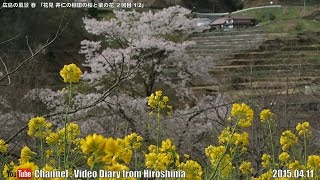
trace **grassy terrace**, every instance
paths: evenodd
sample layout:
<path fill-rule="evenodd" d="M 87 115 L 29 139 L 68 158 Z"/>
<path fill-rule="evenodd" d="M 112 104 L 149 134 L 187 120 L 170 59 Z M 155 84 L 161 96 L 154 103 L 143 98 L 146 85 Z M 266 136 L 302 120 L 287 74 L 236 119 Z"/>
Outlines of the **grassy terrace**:
<path fill-rule="evenodd" d="M 238 13 L 235 14 L 240 15 L 245 15 L 249 16 L 254 17 L 260 22 L 267 22 L 273 19 L 282 20 L 295 19 L 304 17 L 303 6 L 283 6 L 281 7 L 279 9 L 279 7 L 259 9 L 255 9 Z M 306 15 L 309 15 L 316 10 L 317 10 L 317 7 L 311 6 L 306 6 Z"/>
<path fill-rule="evenodd" d="M 302 17 L 311 15 L 314 12 L 320 9 L 319 7 L 311 6 L 307 6 L 304 14 L 304 6 L 283 6 L 279 8 L 272 8 L 258 9 L 237 13 L 237 15 L 245 15 L 255 17 L 259 23 L 259 27 L 255 27 L 258 29 L 264 30 L 268 32 L 285 32 L 294 34 L 299 33 L 306 31 L 311 32 L 316 32 L 320 31 L 320 21 L 304 18 Z"/>

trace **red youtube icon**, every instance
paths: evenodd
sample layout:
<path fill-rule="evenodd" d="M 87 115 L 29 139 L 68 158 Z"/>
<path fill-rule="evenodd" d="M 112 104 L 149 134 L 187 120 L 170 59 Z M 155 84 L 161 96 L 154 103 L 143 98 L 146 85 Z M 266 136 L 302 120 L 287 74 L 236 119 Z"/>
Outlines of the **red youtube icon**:
<path fill-rule="evenodd" d="M 32 170 L 30 169 L 18 169 L 17 172 L 17 177 L 20 179 L 28 179 L 32 177 Z"/>

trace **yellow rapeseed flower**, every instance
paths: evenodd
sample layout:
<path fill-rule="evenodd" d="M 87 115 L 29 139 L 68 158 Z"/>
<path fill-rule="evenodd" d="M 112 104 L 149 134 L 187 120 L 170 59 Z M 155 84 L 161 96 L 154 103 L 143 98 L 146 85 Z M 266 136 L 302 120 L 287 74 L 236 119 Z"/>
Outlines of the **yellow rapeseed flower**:
<path fill-rule="evenodd" d="M 254 170 L 252 166 L 251 162 L 245 161 L 243 162 L 242 162 L 239 168 L 242 173 L 246 175 L 252 174 Z"/>
<path fill-rule="evenodd" d="M 258 179 L 261 180 L 270 180 L 274 177 L 273 176 L 272 170 L 270 170 L 262 174 L 261 175 Z"/>
<path fill-rule="evenodd" d="M 271 160 L 271 156 L 268 154 L 263 154 L 261 159 L 262 161 L 262 163 L 261 163 L 264 168 L 268 167 L 270 164 Z"/>
<path fill-rule="evenodd" d="M 141 147 L 143 138 L 135 133 L 131 133 L 133 134 L 128 135 L 124 138 L 124 142 L 125 142 L 127 146 L 135 150 L 139 149 Z"/>
<path fill-rule="evenodd" d="M 103 159 L 104 162 L 110 164 L 112 163 L 113 164 L 118 162 L 115 160 L 122 160 L 125 164 L 129 164 L 131 160 L 133 154 L 131 148 L 127 148 L 120 145 L 125 141 L 123 139 L 119 139 L 107 138 L 105 143 L 105 147 L 104 151 L 105 155 Z"/>
<path fill-rule="evenodd" d="M 288 162 L 289 158 L 290 160 L 290 156 L 287 152 L 283 152 L 278 156 L 280 157 L 278 157 L 280 161 L 284 163 Z"/>
<path fill-rule="evenodd" d="M 46 138 L 46 143 L 49 145 L 55 145 L 59 143 L 59 140 L 62 141 L 62 139 L 60 139 L 59 134 L 55 132 L 50 132 Z"/>
<path fill-rule="evenodd" d="M 7 145 L 3 139 L 0 139 L 0 153 L 6 153 L 8 150 L 8 143 Z"/>
<path fill-rule="evenodd" d="M 174 165 L 174 160 L 172 154 L 168 152 L 164 152 L 154 153 L 153 152 L 145 155 L 145 163 L 146 167 L 151 169 L 163 171 L 163 170 L 167 170 L 170 166 L 170 165 Z"/>
<path fill-rule="evenodd" d="M 146 167 L 151 169 L 158 170 L 167 170 L 169 167 L 178 166 L 180 165 L 180 159 L 179 155 L 176 151 L 176 147 L 173 144 L 170 139 L 166 139 L 168 140 L 162 141 L 161 147 L 159 147 L 159 152 L 157 146 L 153 145 L 148 146 L 149 152 L 150 153 L 145 154 L 145 163 Z"/>
<path fill-rule="evenodd" d="M 63 69 L 60 71 L 60 75 L 64 80 L 65 83 L 72 83 L 79 82 L 80 78 L 80 77 L 82 74 L 82 72 L 79 67 L 76 67 L 78 66 L 74 64 L 70 64 L 68 65 L 64 65 Z"/>
<path fill-rule="evenodd" d="M 55 152 L 51 149 L 48 149 L 45 151 L 46 157 L 46 158 L 50 158 L 53 154 Z"/>
<path fill-rule="evenodd" d="M 310 155 L 309 157 L 308 155 L 307 165 L 307 169 L 318 170 L 320 169 L 320 156 L 316 155 Z"/>
<path fill-rule="evenodd" d="M 148 148 L 149 151 L 152 152 L 157 152 L 157 146 L 153 145 L 150 145 Z"/>
<path fill-rule="evenodd" d="M 191 160 L 187 160 L 184 164 L 184 162 L 179 165 L 179 170 L 184 171 L 186 172 L 186 176 L 185 179 L 188 180 L 201 180 L 202 178 L 203 173 L 201 165 L 195 161 Z"/>
<path fill-rule="evenodd" d="M 86 154 L 91 154 L 95 152 L 99 154 L 103 153 L 104 151 L 106 140 L 102 135 L 92 134 L 94 135 L 88 135 L 85 139 L 81 140 L 80 145 L 81 143 L 80 149 L 81 147 L 82 152 Z"/>
<path fill-rule="evenodd" d="M 246 132 L 242 132 L 244 133 L 237 133 L 237 134 L 235 143 L 238 147 L 239 145 L 246 146 L 249 144 L 249 134 Z"/>
<path fill-rule="evenodd" d="M 191 158 L 190 157 L 190 155 L 188 154 L 184 154 L 184 158 L 187 159 Z"/>
<path fill-rule="evenodd" d="M 283 151 L 287 151 L 292 145 L 298 143 L 298 139 L 296 135 L 294 134 L 289 130 L 282 132 L 280 139 L 280 143 L 282 147 L 282 149 Z"/>
<path fill-rule="evenodd" d="M 293 170 L 294 171 L 295 170 L 299 170 L 304 169 L 304 166 L 297 160 L 295 160 L 293 161 L 288 164 L 289 169 Z"/>
<path fill-rule="evenodd" d="M 244 151 L 248 148 L 245 147 L 249 144 L 249 135 L 247 132 L 239 133 L 236 132 L 232 134 L 232 131 L 230 127 L 226 127 L 225 130 L 224 128 L 218 138 L 219 142 L 219 144 L 224 145 L 228 144 L 229 142 L 229 145 L 234 145 L 237 147 L 242 148 L 243 152 Z"/>
<path fill-rule="evenodd" d="M 234 144 L 235 138 L 234 140 L 234 136 L 232 136 L 231 128 L 229 127 L 227 127 L 223 129 L 218 137 L 219 144 L 224 144 L 222 145 L 229 143 Z"/>
<path fill-rule="evenodd" d="M 226 146 L 213 146 L 212 145 L 208 146 L 205 150 L 205 153 L 208 158 L 209 156 L 209 159 L 212 165 L 215 165 L 218 160 L 219 162 L 219 158 L 223 156 L 222 155 L 226 152 Z"/>
<path fill-rule="evenodd" d="M 243 103 L 241 104 L 236 103 L 232 105 L 231 115 L 232 116 L 228 119 L 235 118 L 237 122 L 238 120 L 238 125 L 241 127 L 245 128 L 246 127 L 250 127 L 252 123 L 254 114 L 254 111 L 247 105 Z"/>
<path fill-rule="evenodd" d="M 87 154 L 87 162 L 88 166 L 92 168 L 93 167 L 98 164 L 102 165 L 103 164 L 107 169 L 107 167 L 113 169 L 117 167 L 116 164 L 122 164 L 120 165 L 124 167 L 129 164 L 132 158 L 133 153 L 132 152 L 131 147 L 127 146 L 126 147 L 126 142 L 122 139 L 106 138 L 100 135 L 94 134 L 93 135 L 89 135 L 79 143 L 82 145 L 80 147 L 83 153 Z"/>
<path fill-rule="evenodd" d="M 172 113 L 172 106 L 168 104 L 169 100 L 170 99 L 166 96 L 163 96 L 163 94 L 161 90 L 160 90 L 153 93 L 148 97 L 148 105 L 152 110 L 151 114 L 153 114 L 153 110 L 159 110 L 166 111 L 168 115 L 171 115 Z"/>
<path fill-rule="evenodd" d="M 119 171 L 128 170 L 130 169 L 126 166 L 122 164 L 116 163 L 114 164 L 113 164 L 109 166 L 105 166 L 104 169 L 110 171 Z"/>
<path fill-rule="evenodd" d="M 176 149 L 176 147 L 175 147 L 170 139 L 166 139 L 168 140 L 162 141 L 162 145 L 160 149 L 161 152 L 171 151 L 175 151 Z"/>
<path fill-rule="evenodd" d="M 49 132 L 52 125 L 51 123 L 47 123 L 45 119 L 42 117 L 35 117 L 30 120 L 28 124 L 28 130 L 27 134 L 32 137 L 38 137 L 42 138 L 46 137 Z"/>
<path fill-rule="evenodd" d="M 265 109 L 261 111 L 260 115 L 260 119 L 263 124 L 266 120 L 267 121 L 272 120 L 273 113 L 268 109 Z"/>
<path fill-rule="evenodd" d="M 68 141 L 72 141 L 76 139 L 80 134 L 79 126 L 77 124 L 73 123 L 68 123 L 66 124 L 67 130 L 67 139 Z M 58 133 L 59 137 L 63 139 L 65 138 L 65 132 L 66 132 L 65 128 L 63 128 L 58 131 Z"/>
<path fill-rule="evenodd" d="M 113 138 L 107 138 L 105 141 L 105 146 L 104 150 L 106 154 L 113 155 L 111 156 L 115 155 L 120 152 L 121 148 L 121 147 L 118 142 L 118 141 Z"/>
<path fill-rule="evenodd" d="M 30 161 L 36 154 L 36 153 L 31 150 L 28 146 L 24 146 L 21 150 L 20 164 L 23 164 Z"/>
<path fill-rule="evenodd" d="M 304 122 L 302 123 L 298 123 L 296 127 L 297 132 L 298 130 L 298 135 L 303 137 L 304 136 L 309 136 L 311 133 L 310 129 L 310 125 L 309 122 Z"/>

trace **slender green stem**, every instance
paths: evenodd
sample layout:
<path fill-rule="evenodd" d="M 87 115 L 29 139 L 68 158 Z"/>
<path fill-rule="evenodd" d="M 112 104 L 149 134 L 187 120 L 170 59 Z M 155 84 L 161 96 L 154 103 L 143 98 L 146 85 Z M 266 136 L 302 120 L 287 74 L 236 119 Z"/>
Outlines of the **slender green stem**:
<path fill-rule="evenodd" d="M 44 152 L 43 147 L 43 140 L 42 133 L 42 129 L 40 126 L 40 152 L 41 150 L 40 154 L 41 158 L 40 156 L 41 160 L 40 159 L 41 163 L 41 166 L 44 167 L 44 156 L 43 158 L 44 154 L 43 150 Z"/>
<path fill-rule="evenodd" d="M 304 133 L 304 160 L 306 166 L 307 164 L 307 142 L 306 133 Z"/>
<path fill-rule="evenodd" d="M 273 155 L 272 158 L 273 163 L 272 166 L 274 170 L 275 162 L 275 152 L 273 143 L 273 139 L 271 127 L 269 120 L 267 120 L 269 132 L 270 140 L 271 142 L 272 154 Z"/>
<path fill-rule="evenodd" d="M 160 138 L 160 108 L 158 104 L 157 111 L 157 154 L 159 152 Z"/>
<path fill-rule="evenodd" d="M 58 159 L 58 167 L 61 168 L 61 155 L 59 151 L 59 147 L 57 147 L 56 151 Z"/>
<path fill-rule="evenodd" d="M 294 148 L 290 148 L 291 154 L 292 152 L 293 160 L 296 160 L 296 156 L 297 158 L 296 154 L 297 154 L 295 149 Z"/>
<path fill-rule="evenodd" d="M 137 170 L 137 153 L 135 148 L 134 151 L 134 169 Z"/>
<path fill-rule="evenodd" d="M 96 158 L 97 156 L 95 151 L 93 155 L 94 157 L 94 159 L 92 167 L 91 166 L 90 171 L 93 171 L 94 169 L 94 167 L 96 162 Z M 89 180 L 89 177 L 87 177 L 87 180 Z"/>
<path fill-rule="evenodd" d="M 72 87 L 72 83 L 69 83 L 69 88 L 68 103 L 67 110 L 65 115 L 64 124 L 65 131 L 64 136 L 64 170 L 68 169 L 67 168 L 67 158 L 68 154 L 67 149 L 67 132 L 68 134 L 67 130 L 68 116 L 68 114 L 70 109 L 71 103 L 71 95 Z"/>

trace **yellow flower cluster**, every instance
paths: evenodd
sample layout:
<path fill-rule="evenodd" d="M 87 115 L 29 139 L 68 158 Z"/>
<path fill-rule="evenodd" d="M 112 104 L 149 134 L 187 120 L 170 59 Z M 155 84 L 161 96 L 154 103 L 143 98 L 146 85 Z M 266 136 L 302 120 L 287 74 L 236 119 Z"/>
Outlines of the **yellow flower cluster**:
<path fill-rule="evenodd" d="M 60 75 L 63 79 L 65 83 L 72 83 L 79 82 L 80 78 L 80 77 L 82 74 L 82 72 L 79 67 L 76 67 L 78 66 L 74 64 L 70 64 L 68 65 L 64 65 L 63 69 L 60 71 Z"/>
<path fill-rule="evenodd" d="M 240 133 L 234 132 L 232 135 L 232 131 L 230 127 L 226 127 L 225 130 L 224 128 L 218 138 L 219 142 L 219 144 L 224 145 L 228 144 L 229 142 L 229 145 L 233 145 L 237 147 L 242 147 L 242 151 L 246 151 L 247 150 L 247 146 L 249 143 L 249 134 L 246 132 Z"/>
<path fill-rule="evenodd" d="M 148 146 L 149 153 L 145 154 L 145 166 L 148 168 L 155 170 L 167 170 L 173 167 L 178 166 L 179 166 L 180 162 L 179 163 L 180 158 L 178 153 L 176 152 L 176 148 L 173 144 L 170 139 L 166 139 L 168 140 L 162 141 L 162 146 L 158 148 L 157 146 L 153 145 Z"/>
<path fill-rule="evenodd" d="M 293 170 L 291 171 L 305 169 L 304 165 L 303 165 L 297 160 L 295 160 L 291 162 L 288 164 L 289 169 Z"/>
<path fill-rule="evenodd" d="M 123 139 L 106 138 L 101 135 L 93 134 L 94 135 L 89 135 L 81 141 L 81 145 L 80 147 L 83 153 L 87 155 L 88 159 L 87 158 L 87 163 L 91 168 L 97 165 L 103 165 L 103 168 L 107 170 L 128 170 L 127 166 L 130 162 L 133 154 L 132 150 L 140 147 L 141 145 L 142 137 L 138 136 L 139 135 L 133 134 L 129 135 Z"/>
<path fill-rule="evenodd" d="M 297 132 L 298 130 L 298 135 L 304 137 L 302 136 L 307 136 L 311 135 L 310 127 L 309 122 L 305 122 L 301 123 L 298 123 L 296 127 Z"/>
<path fill-rule="evenodd" d="M 88 154 L 93 154 L 95 153 L 99 155 L 99 154 L 103 154 L 105 146 L 105 138 L 101 135 L 93 134 L 88 136 L 83 140 L 81 142 L 81 148 L 83 152 L 83 153 Z"/>
<path fill-rule="evenodd" d="M 110 138 L 106 138 L 105 143 L 105 148 L 104 150 L 105 156 L 103 159 L 103 160 L 105 163 L 113 165 L 114 164 L 118 164 L 119 162 L 127 164 L 129 164 L 131 160 L 133 153 L 131 149 L 131 147 L 124 146 L 124 144 L 121 144 L 122 139 L 115 139 L 111 137 Z"/>
<path fill-rule="evenodd" d="M 28 162 L 37 154 L 31 150 L 28 146 L 24 146 L 21 150 L 20 163 L 21 164 L 23 164 Z"/>
<path fill-rule="evenodd" d="M 3 139 L 0 139 L 0 153 L 6 153 L 8 150 L 8 143 L 7 145 Z"/>
<path fill-rule="evenodd" d="M 172 115 L 172 106 L 170 105 L 168 105 L 169 100 L 168 96 L 163 96 L 162 91 L 160 90 L 153 93 L 148 97 L 148 106 L 153 110 L 158 110 L 156 111 L 164 110 L 166 111 L 168 115 Z"/>
<path fill-rule="evenodd" d="M 242 162 L 239 168 L 241 172 L 245 175 L 247 175 L 252 174 L 254 170 L 252 166 L 251 162 L 245 161 L 243 162 Z"/>
<path fill-rule="evenodd" d="M 312 170 L 317 170 L 317 172 L 320 168 L 320 156 L 316 155 L 310 155 L 309 157 L 308 155 L 307 165 L 307 169 Z"/>
<path fill-rule="evenodd" d="M 244 128 L 252 126 L 251 125 L 253 120 L 254 112 L 249 106 L 243 103 L 241 104 L 236 103 L 232 105 L 231 116 L 229 119 L 230 121 L 233 117 L 237 121 L 239 126 Z"/>
<path fill-rule="evenodd" d="M 270 165 L 271 161 L 271 156 L 268 154 L 263 154 L 261 159 L 262 161 L 262 163 L 261 163 L 264 168 L 266 168 Z"/>
<path fill-rule="evenodd" d="M 128 147 L 130 147 L 135 150 L 139 149 L 140 148 L 142 144 L 143 138 L 135 133 L 131 133 L 133 134 L 127 135 L 124 139 L 125 145 Z"/>
<path fill-rule="evenodd" d="M 75 138 L 80 135 L 80 131 L 78 125 L 74 123 L 70 123 L 66 124 L 66 130 L 63 128 L 54 133 L 51 129 L 52 125 L 53 124 L 46 122 L 45 118 L 41 117 L 36 117 L 29 120 L 28 126 L 28 130 L 27 134 L 32 137 L 36 137 L 41 138 L 41 143 L 45 138 L 47 145 L 41 144 L 41 152 L 38 158 L 37 153 L 33 152 L 28 146 L 24 146 L 21 150 L 20 158 L 19 160 L 19 164 L 15 165 L 13 162 L 9 164 L 5 164 L 3 174 L 5 178 L 7 176 L 7 172 L 4 170 L 9 170 L 15 172 L 20 168 L 29 168 L 34 171 L 35 169 L 39 169 L 36 162 L 37 160 L 41 159 L 41 162 L 45 162 L 45 164 L 41 163 L 43 167 L 39 168 L 45 169 L 49 167 L 52 169 L 55 169 L 52 167 L 58 167 L 57 169 L 61 168 L 60 160 L 58 166 L 57 157 L 53 157 L 54 152 L 62 152 L 63 148 L 65 147 L 63 143 L 65 138 L 65 134 L 67 130 L 66 136 L 68 140 L 67 145 L 71 153 L 72 152 L 77 151 L 79 152 L 78 148 L 78 144 L 79 140 Z M 57 180 L 60 178 L 53 178 L 53 179 Z M 72 153 L 68 154 L 72 156 Z M 14 177 L 10 179 L 15 179 Z"/>
<path fill-rule="evenodd" d="M 285 163 L 289 161 L 290 157 L 289 153 L 285 152 L 283 152 L 279 155 L 278 159 L 282 162 Z"/>
<path fill-rule="evenodd" d="M 40 117 L 35 117 L 30 120 L 28 124 L 28 130 L 27 134 L 32 137 L 37 137 L 42 138 L 46 137 L 52 125 L 51 123 L 47 123 L 45 119 L 46 118 Z"/>
<path fill-rule="evenodd" d="M 59 148 L 59 152 L 63 152 L 64 148 L 64 144 L 65 138 L 67 138 L 66 140 L 68 144 L 71 144 L 78 145 L 79 141 L 78 137 L 80 134 L 79 126 L 77 124 L 73 123 L 67 123 L 66 126 L 67 131 L 65 128 L 60 129 L 55 132 L 49 131 L 47 136 L 46 139 L 46 143 L 51 146 L 55 146 Z M 65 137 L 65 133 L 67 133 L 66 135 Z"/>
<path fill-rule="evenodd" d="M 185 180 L 201 180 L 202 178 L 203 173 L 202 168 L 196 161 L 190 160 L 188 160 L 184 163 L 183 161 L 179 166 L 179 170 L 187 172 L 186 173 L 186 175 Z"/>
<path fill-rule="evenodd" d="M 292 145 L 298 143 L 298 139 L 296 135 L 294 134 L 289 130 L 282 132 L 280 139 L 280 145 L 282 146 L 282 150 L 284 151 L 287 151 Z"/>
<path fill-rule="evenodd" d="M 68 141 L 71 141 L 76 139 L 80 134 L 79 126 L 77 124 L 73 123 L 67 123 L 66 126 L 66 131 L 65 128 L 63 128 L 58 131 L 58 135 L 64 139 L 65 135 L 65 133 L 67 133 L 67 137 L 66 135 Z"/>
<path fill-rule="evenodd" d="M 260 119 L 263 124 L 264 122 L 272 120 L 273 113 L 268 109 L 265 109 L 261 111 L 260 115 Z"/>
<path fill-rule="evenodd" d="M 221 170 L 221 175 L 224 177 L 228 176 L 234 168 L 232 165 L 231 158 L 230 154 L 227 154 L 226 151 L 226 147 L 224 146 L 211 146 L 211 145 L 205 149 L 205 153 L 207 157 L 208 157 L 213 168 L 214 169 L 216 169 L 218 167 L 223 167 Z"/>
<path fill-rule="evenodd" d="M 211 145 L 205 149 L 205 153 L 207 157 L 209 157 L 211 164 L 215 164 L 218 159 L 219 161 L 219 157 L 221 157 L 226 151 L 226 147 L 224 146 L 213 146 Z"/>
<path fill-rule="evenodd" d="M 269 180 L 273 179 L 273 174 L 271 170 L 268 171 L 260 175 L 260 177 L 256 178 L 252 178 L 252 180 Z"/>

